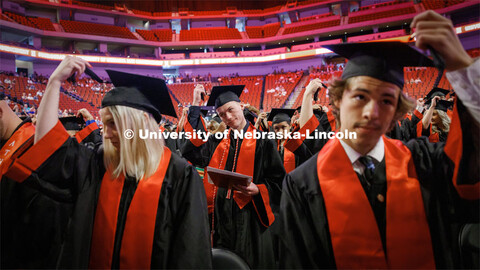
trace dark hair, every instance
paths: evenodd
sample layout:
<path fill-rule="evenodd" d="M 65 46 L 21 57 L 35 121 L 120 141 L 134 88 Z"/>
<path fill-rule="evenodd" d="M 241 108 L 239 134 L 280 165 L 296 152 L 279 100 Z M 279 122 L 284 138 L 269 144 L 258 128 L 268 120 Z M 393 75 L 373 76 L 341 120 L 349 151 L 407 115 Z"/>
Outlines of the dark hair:
<path fill-rule="evenodd" d="M 340 112 L 338 107 L 336 107 L 335 102 L 341 100 L 343 96 L 345 89 L 349 88 L 352 81 L 355 77 L 352 77 L 345 80 L 338 79 L 336 78 L 332 79 L 328 87 L 328 97 L 332 108 L 332 112 L 336 119 L 339 125 L 341 125 L 340 118 Z M 391 125 L 390 129 L 394 127 L 395 122 L 404 118 L 405 114 L 413 109 L 415 105 L 415 100 L 408 97 L 401 91 L 399 97 L 395 114 L 393 119 Z"/>

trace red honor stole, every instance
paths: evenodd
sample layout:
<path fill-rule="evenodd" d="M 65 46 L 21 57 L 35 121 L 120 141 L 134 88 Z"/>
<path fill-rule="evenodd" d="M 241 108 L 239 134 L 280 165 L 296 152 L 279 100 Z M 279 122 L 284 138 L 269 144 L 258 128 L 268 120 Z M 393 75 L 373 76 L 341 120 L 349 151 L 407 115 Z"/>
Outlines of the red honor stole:
<path fill-rule="evenodd" d="M 236 172 L 253 177 L 254 169 L 254 161 L 256 145 L 256 139 L 252 138 L 248 139 L 244 138 L 240 148 L 238 158 L 236 164 Z M 220 142 L 215 151 L 210 161 L 209 166 L 221 169 L 225 169 L 226 161 L 229 153 L 230 145 L 230 133 L 232 131 L 230 128 L 228 135 Z M 252 200 L 252 196 L 245 195 L 238 191 L 234 191 L 233 197 L 239 208 L 242 209 L 246 205 Z M 251 125 L 249 125 L 247 132 L 253 133 L 254 127 Z"/>
<path fill-rule="evenodd" d="M 120 269 L 130 268 L 147 269 L 151 269 L 151 257 L 152 253 L 155 224 L 159 199 L 163 181 L 171 158 L 171 151 L 166 147 L 164 147 L 164 152 L 157 171 L 151 176 L 138 182 L 138 185 L 128 211 L 122 241 L 120 255 Z M 89 268 L 96 269 L 111 269 L 119 206 L 125 177 L 113 178 L 111 171 L 107 171 L 104 176 L 101 185 L 94 223 L 90 256 Z"/>
<path fill-rule="evenodd" d="M 379 269 L 392 268 L 435 268 L 433 252 L 430 234 L 419 184 L 410 151 L 400 141 L 389 139 L 383 136 L 385 147 L 385 158 L 387 185 L 386 208 L 386 256 L 383 251 L 381 239 L 375 217 L 365 193 L 348 157 L 338 139 L 330 140 L 321 151 L 317 160 L 317 173 L 325 204 L 334 255 L 337 268 L 342 269 L 375 268 Z"/>
<path fill-rule="evenodd" d="M 24 152 L 24 150 L 33 144 L 33 140 L 35 132 L 35 126 L 30 122 L 25 123 L 16 131 L 12 135 L 0 150 L 0 179 L 6 173 L 10 165 L 14 161 L 15 157 Z"/>
<path fill-rule="evenodd" d="M 295 154 L 288 149 L 284 147 L 283 158 L 283 162 L 286 173 L 288 173 L 292 171 L 296 168 L 295 163 Z M 278 150 L 280 147 L 280 145 L 279 145 L 278 146 Z M 280 141 L 279 143 L 280 144 Z"/>

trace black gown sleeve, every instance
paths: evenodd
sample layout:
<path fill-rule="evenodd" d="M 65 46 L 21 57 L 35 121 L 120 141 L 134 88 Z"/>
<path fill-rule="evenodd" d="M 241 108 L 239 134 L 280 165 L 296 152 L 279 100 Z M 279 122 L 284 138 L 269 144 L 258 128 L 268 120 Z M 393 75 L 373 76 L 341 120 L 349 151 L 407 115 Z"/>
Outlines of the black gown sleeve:
<path fill-rule="evenodd" d="M 195 169 L 179 156 L 172 154 L 172 158 L 163 184 L 158 210 L 155 231 L 156 238 L 154 242 L 154 247 L 152 251 L 152 268 L 175 269 L 203 269 L 212 267 L 211 260 L 211 254 L 210 233 L 207 209 L 207 203 L 203 183 Z"/>
<path fill-rule="evenodd" d="M 181 149 L 181 153 L 183 157 L 196 166 L 202 168 L 207 167 L 214 152 L 217 146 L 221 140 L 217 139 L 213 136 L 210 136 L 207 141 L 205 141 L 199 138 L 191 138 L 184 141 Z M 184 131 L 191 134 L 199 132 L 206 134 L 206 129 L 202 119 L 200 109 L 198 106 L 191 106 L 188 114 L 187 121 L 185 121 Z"/>
<path fill-rule="evenodd" d="M 59 201 L 68 202 L 74 202 L 78 194 L 86 190 L 100 178 L 97 168 L 99 163 L 103 168 L 103 161 L 101 157 L 101 151 L 96 152 L 79 143 L 76 138 L 71 138 L 70 137 L 59 121 L 56 126 L 51 130 L 39 141 L 14 161 L 9 171 L 12 179 L 18 182 L 24 182 L 45 194 Z"/>
<path fill-rule="evenodd" d="M 316 168 L 316 164 L 318 153 L 294 171 L 286 175 L 283 184 L 282 195 L 278 222 L 280 227 L 279 269 L 304 269 L 335 268 L 335 262 L 331 247 L 325 208 L 319 185 L 318 178 L 315 173 L 312 173 L 312 168 Z"/>

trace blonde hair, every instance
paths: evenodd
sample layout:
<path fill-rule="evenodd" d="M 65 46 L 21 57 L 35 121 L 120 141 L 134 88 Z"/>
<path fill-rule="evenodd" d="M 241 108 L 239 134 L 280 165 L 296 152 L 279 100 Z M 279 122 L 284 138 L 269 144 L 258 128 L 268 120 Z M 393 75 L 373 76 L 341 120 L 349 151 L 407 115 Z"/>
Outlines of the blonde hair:
<path fill-rule="evenodd" d="M 108 107 L 112 115 L 116 128 L 118 132 L 120 148 L 117 150 L 109 140 L 104 140 L 104 163 L 106 168 L 111 170 L 114 178 L 119 177 L 121 174 L 133 177 L 138 181 L 143 178 L 147 178 L 154 174 L 159 166 L 164 149 L 164 140 L 151 138 L 140 139 L 139 132 L 142 128 L 146 132 L 159 132 L 159 127 L 153 116 L 149 114 L 145 118 L 145 112 L 140 110 L 128 107 L 116 105 Z M 134 130 L 134 137 L 129 140 L 124 137 L 124 131 L 128 129 Z"/>
<path fill-rule="evenodd" d="M 443 130 L 442 128 L 437 126 L 438 125 L 432 125 L 432 131 L 436 133 L 443 132 L 449 132 L 450 125 L 451 121 L 446 112 L 445 112 L 441 110 L 436 110 L 436 111 L 442 122 Z"/>

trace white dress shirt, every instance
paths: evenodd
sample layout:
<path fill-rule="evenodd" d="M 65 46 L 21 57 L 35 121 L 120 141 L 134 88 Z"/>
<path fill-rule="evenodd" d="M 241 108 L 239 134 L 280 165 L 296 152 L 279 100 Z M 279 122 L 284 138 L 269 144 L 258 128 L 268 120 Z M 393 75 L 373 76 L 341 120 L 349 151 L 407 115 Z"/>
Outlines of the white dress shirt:
<path fill-rule="evenodd" d="M 358 160 L 362 155 L 356 151 L 346 143 L 342 140 L 340 140 L 340 142 L 346 153 L 353 167 L 354 171 L 360 174 L 363 174 L 365 167 L 362 163 Z M 375 146 L 367 155 L 373 158 L 375 162 L 375 166 L 376 165 L 382 161 L 385 155 L 384 142 L 382 137 L 380 137 L 376 145 Z"/>

